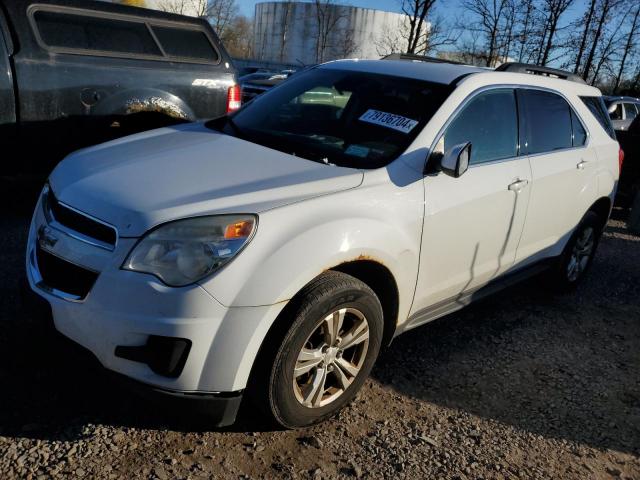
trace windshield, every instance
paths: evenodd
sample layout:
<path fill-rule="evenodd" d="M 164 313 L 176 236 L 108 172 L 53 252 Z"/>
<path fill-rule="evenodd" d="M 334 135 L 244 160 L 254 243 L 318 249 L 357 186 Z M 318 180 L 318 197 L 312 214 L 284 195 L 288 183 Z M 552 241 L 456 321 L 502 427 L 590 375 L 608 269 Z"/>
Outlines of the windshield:
<path fill-rule="evenodd" d="M 310 160 L 355 168 L 369 169 L 384 166 L 402 154 L 446 98 L 451 90 L 450 86 L 400 77 L 342 70 L 315 68 L 292 77 L 277 88 L 255 99 L 231 117 L 223 117 L 207 123 L 209 127 L 243 139 Z"/>

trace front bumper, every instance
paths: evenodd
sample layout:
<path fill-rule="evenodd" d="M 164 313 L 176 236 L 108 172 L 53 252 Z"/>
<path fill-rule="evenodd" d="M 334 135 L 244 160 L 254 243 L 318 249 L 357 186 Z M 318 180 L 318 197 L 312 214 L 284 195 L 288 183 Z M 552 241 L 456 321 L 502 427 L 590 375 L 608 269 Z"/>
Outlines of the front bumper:
<path fill-rule="evenodd" d="M 201 426 L 203 419 L 209 426 L 224 427 L 234 423 L 242 401 L 242 391 L 236 392 L 214 393 L 176 391 L 151 386 L 114 371 L 105 369 L 116 386 L 126 389 L 165 408 L 167 412 L 184 412 L 195 417 Z M 73 356 L 84 363 L 102 366 L 94 354 L 90 351 L 57 331 L 54 326 L 50 305 L 45 299 L 35 293 L 25 284 L 23 290 L 22 300 L 24 307 L 29 313 L 30 318 L 36 320 L 40 327 L 51 333 L 56 347 L 73 352 Z"/>
<path fill-rule="evenodd" d="M 176 288 L 166 286 L 153 276 L 122 270 L 120 266 L 136 240 L 131 238 L 119 238 L 116 247 L 111 251 L 87 242 L 46 219 L 39 201 L 31 226 L 27 249 L 27 274 L 31 289 L 50 304 L 55 329 L 91 352 L 104 367 L 158 391 L 169 392 L 170 396 L 202 400 L 206 397 L 225 398 L 223 403 L 236 402 L 237 393 L 245 389 L 254 360 L 263 338 L 283 305 L 248 307 L 224 307 L 199 285 Z M 38 245 L 49 253 L 75 265 L 99 273 L 87 295 L 80 298 L 70 297 L 43 284 L 35 252 Z M 175 374 L 165 374 L 146 360 L 121 354 L 145 348 L 152 338 L 179 339 L 189 343 L 188 354 Z M 42 242 L 40 236 L 43 226 L 49 228 L 47 242 Z"/>

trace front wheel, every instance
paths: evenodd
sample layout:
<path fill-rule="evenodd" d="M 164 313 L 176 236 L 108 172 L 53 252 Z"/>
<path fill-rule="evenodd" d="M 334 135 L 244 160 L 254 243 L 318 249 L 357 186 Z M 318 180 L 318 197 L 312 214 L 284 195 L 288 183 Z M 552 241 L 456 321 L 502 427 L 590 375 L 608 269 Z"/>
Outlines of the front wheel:
<path fill-rule="evenodd" d="M 382 340 L 383 328 L 383 314 L 379 299 L 369 287 L 358 279 L 343 273 L 330 271 L 323 274 L 303 289 L 293 302 L 284 319 L 289 326 L 280 344 L 262 369 L 258 368 L 255 374 L 263 378 L 253 378 L 259 385 L 255 397 L 261 407 L 281 425 L 287 428 L 306 426 L 323 421 L 336 413 L 354 398 L 369 374 L 378 354 Z"/>
<path fill-rule="evenodd" d="M 561 256 L 552 269 L 550 273 L 552 285 L 556 290 L 563 291 L 569 291 L 575 288 L 582 280 L 589 269 L 595 255 L 602 231 L 602 222 L 599 216 L 595 213 L 591 211 L 585 215 L 568 242 Z"/>

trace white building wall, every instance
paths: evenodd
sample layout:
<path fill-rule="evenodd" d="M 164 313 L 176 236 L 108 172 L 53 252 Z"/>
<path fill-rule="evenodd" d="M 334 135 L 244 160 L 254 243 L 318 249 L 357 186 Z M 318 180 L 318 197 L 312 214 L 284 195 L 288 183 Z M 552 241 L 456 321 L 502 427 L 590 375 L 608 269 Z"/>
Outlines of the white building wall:
<path fill-rule="evenodd" d="M 371 9 L 338 5 L 330 5 L 332 15 L 339 20 L 328 36 L 327 47 L 321 56 L 317 53 L 318 26 L 316 5 L 309 2 L 264 2 L 256 4 L 254 23 L 254 55 L 256 59 L 289 63 L 315 64 L 319 61 L 327 61 L 339 58 L 379 58 L 378 45 L 382 34 L 387 30 L 398 31 L 404 22 L 405 15 Z"/>

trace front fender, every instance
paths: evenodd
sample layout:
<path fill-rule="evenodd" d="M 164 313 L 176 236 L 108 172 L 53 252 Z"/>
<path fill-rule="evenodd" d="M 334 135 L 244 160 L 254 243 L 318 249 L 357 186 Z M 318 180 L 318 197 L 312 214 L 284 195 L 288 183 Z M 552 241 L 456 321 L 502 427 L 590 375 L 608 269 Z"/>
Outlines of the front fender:
<path fill-rule="evenodd" d="M 266 212 L 260 215 L 256 235 L 244 251 L 218 274 L 201 283 L 204 288 L 221 303 L 228 306 L 248 306 L 271 305 L 289 300 L 310 281 L 324 271 L 346 262 L 364 260 L 378 262 L 387 268 L 395 278 L 399 293 L 399 320 L 408 313 L 413 297 L 418 269 L 423 213 L 422 181 L 399 189 L 393 194 L 363 187 L 302 202 Z"/>

